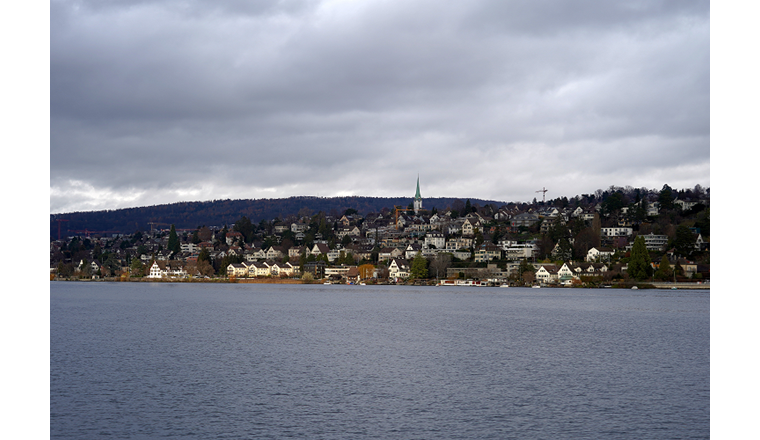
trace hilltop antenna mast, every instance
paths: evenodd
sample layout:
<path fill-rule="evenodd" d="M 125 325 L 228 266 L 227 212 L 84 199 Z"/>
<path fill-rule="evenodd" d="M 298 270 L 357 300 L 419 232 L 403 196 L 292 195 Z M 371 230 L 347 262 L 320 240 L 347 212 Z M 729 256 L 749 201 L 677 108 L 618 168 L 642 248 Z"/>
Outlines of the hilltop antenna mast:
<path fill-rule="evenodd" d="M 542 187 L 542 190 L 534 191 L 537 193 L 542 192 L 543 194 L 542 203 L 545 203 L 545 195 L 548 190 L 544 187 Z"/>

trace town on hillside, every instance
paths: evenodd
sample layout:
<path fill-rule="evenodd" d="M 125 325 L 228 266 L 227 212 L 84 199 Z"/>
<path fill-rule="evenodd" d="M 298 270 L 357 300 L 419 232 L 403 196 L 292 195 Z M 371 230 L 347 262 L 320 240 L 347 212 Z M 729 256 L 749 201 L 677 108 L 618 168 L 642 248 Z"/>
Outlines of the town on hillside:
<path fill-rule="evenodd" d="M 164 228 L 125 234 L 80 234 L 50 241 L 50 279 L 65 280 L 99 279 L 104 280 L 298 280 L 302 282 L 361 283 L 408 283 L 435 284 L 447 280 L 471 280 L 503 285 L 597 286 L 635 282 L 709 282 L 709 188 L 674 189 L 665 184 L 661 190 L 615 187 L 569 198 L 481 206 L 459 201 L 447 207 L 423 207 L 418 178 L 416 193 L 407 206 L 390 206 L 379 211 L 361 214 L 352 208 L 337 215 L 302 210 L 297 215 L 255 223 L 243 216 L 232 225 L 203 225 L 193 229 Z"/>

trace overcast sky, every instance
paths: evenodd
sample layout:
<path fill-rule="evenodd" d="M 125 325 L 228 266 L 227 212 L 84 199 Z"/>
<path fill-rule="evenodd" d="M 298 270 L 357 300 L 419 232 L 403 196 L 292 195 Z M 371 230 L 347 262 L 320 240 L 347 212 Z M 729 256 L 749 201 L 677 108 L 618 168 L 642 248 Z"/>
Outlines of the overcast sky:
<path fill-rule="evenodd" d="M 710 6 L 708 1 L 549 1 L 336 1 L 50 0 L 50 213 L 83 211 L 224 198 L 274 198 L 305 195 L 413 196 L 419 174 L 422 196 L 531 201 L 545 186 L 547 199 L 589 193 L 614 185 L 652 188 L 710 186 Z"/>

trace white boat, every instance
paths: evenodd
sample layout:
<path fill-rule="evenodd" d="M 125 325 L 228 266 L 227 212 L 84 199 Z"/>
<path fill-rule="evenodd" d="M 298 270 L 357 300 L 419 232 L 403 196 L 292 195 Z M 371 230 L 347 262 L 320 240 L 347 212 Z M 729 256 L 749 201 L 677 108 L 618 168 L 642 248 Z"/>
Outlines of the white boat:
<path fill-rule="evenodd" d="M 533 285 L 532 288 L 541 288 L 541 286 L 539 285 Z"/>
<path fill-rule="evenodd" d="M 509 285 L 505 283 L 503 284 L 502 284 L 498 287 L 505 288 L 509 288 Z"/>

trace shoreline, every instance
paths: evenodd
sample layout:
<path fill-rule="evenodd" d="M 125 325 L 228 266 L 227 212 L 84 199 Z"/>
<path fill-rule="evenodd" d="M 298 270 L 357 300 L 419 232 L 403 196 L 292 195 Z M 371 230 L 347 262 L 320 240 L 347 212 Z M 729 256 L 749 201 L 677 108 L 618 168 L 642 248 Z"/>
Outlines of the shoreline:
<path fill-rule="evenodd" d="M 325 280 L 304 281 L 300 279 L 280 278 L 246 278 L 242 279 L 218 278 L 187 278 L 183 279 L 163 278 L 147 278 L 147 277 L 128 279 L 115 278 L 111 277 L 94 279 L 80 278 L 65 278 L 51 277 L 50 281 L 71 282 L 97 282 L 138 283 L 183 283 L 232 284 L 263 284 L 316 285 L 325 284 Z M 564 289 L 574 289 L 578 288 L 591 289 L 603 289 L 608 288 L 629 290 L 635 287 L 642 290 L 710 290 L 710 283 L 665 282 L 650 282 L 646 283 L 632 283 L 592 286 L 582 286 L 542 285 L 541 288 Z M 452 287 L 450 286 L 437 286 L 434 282 L 430 283 L 426 282 L 390 283 L 384 283 L 366 284 L 370 286 L 395 286 Z M 509 286 L 509 288 L 530 288 L 533 286 Z M 491 286 L 458 286 L 461 287 L 500 287 L 497 285 Z M 354 285 L 356 284 L 338 283 L 330 283 L 332 285 Z"/>

